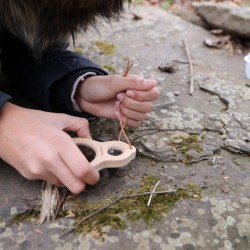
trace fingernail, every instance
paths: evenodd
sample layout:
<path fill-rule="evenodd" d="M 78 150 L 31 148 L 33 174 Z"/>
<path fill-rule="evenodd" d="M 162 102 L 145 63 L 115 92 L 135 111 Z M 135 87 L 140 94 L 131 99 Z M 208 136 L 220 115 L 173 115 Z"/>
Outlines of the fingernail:
<path fill-rule="evenodd" d="M 148 80 L 144 80 L 144 86 L 147 87 L 152 85 L 152 81 Z"/>
<path fill-rule="evenodd" d="M 134 97 L 135 94 L 133 94 L 135 93 L 129 90 L 127 92 L 126 90 L 126 95 L 130 97 Z"/>
<path fill-rule="evenodd" d="M 117 97 L 117 98 L 121 103 L 123 99 L 123 95 L 122 94 L 118 94 Z"/>
<path fill-rule="evenodd" d="M 145 87 L 154 86 L 156 83 L 156 81 L 154 80 L 144 80 L 144 85 Z"/>

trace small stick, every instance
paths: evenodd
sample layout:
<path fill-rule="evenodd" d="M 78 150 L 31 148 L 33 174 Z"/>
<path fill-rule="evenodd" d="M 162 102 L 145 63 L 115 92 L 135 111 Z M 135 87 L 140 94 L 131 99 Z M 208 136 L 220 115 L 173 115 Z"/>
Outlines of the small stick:
<path fill-rule="evenodd" d="M 130 141 L 127 135 L 126 134 L 125 129 L 124 131 L 124 127 L 126 124 L 126 120 L 123 124 L 121 120 L 120 109 L 120 104 L 118 107 L 119 120 L 121 128 L 119 135 L 119 139 L 118 137 L 119 141 L 121 137 L 122 132 L 124 136 L 126 140 L 126 141 L 130 148 L 132 148 L 131 142 Z"/>
<path fill-rule="evenodd" d="M 189 47 L 185 39 L 183 41 L 185 48 L 188 59 L 189 66 L 190 70 L 190 95 L 193 95 L 194 89 L 194 78 L 193 74 L 194 76 L 193 64 L 190 51 Z"/>
<path fill-rule="evenodd" d="M 123 132 L 121 128 L 118 138 L 119 142 L 121 139 L 122 132 Z M 124 130 L 126 123 L 126 119 L 122 125 L 123 130 Z"/>
<path fill-rule="evenodd" d="M 99 213 L 110 207 L 112 205 L 122 199 L 125 199 L 139 197 L 149 195 L 158 195 L 169 194 L 177 192 L 177 190 L 170 190 L 166 191 L 152 192 L 147 192 L 139 194 L 135 194 L 129 195 L 121 196 L 115 199 L 107 205 L 100 209 L 87 216 L 81 220 L 71 229 L 65 233 L 61 236 L 59 237 L 60 239 L 64 237 L 75 230 L 76 226 L 77 227 L 86 221 L 90 218 Z"/>
<path fill-rule="evenodd" d="M 61 209 L 63 206 L 67 198 L 69 192 L 67 188 L 66 191 L 65 189 L 61 199 L 60 200 L 56 210 L 55 215 L 53 219 L 55 221 L 57 218 Z"/>
<path fill-rule="evenodd" d="M 134 64 L 132 64 L 128 61 L 126 69 L 123 75 L 121 76 L 126 77 L 127 76 L 130 70 L 133 65 Z"/>
<path fill-rule="evenodd" d="M 121 138 L 122 133 L 123 134 L 130 148 L 132 148 L 131 142 L 130 141 L 127 135 L 126 134 L 124 127 L 125 127 L 127 121 L 126 121 L 123 123 L 121 119 L 121 117 L 120 104 L 118 107 L 118 112 L 119 120 L 121 128 L 118 138 L 119 142 Z M 133 64 L 132 64 L 128 61 L 126 69 L 123 75 L 121 76 L 125 77 L 127 76 L 129 71 L 131 68 Z"/>
<path fill-rule="evenodd" d="M 151 194 L 149 198 L 149 200 L 147 204 L 148 208 L 149 207 L 153 196 L 153 194 Z M 157 187 L 161 181 L 160 179 L 156 184 L 152 192 L 154 193 Z"/>

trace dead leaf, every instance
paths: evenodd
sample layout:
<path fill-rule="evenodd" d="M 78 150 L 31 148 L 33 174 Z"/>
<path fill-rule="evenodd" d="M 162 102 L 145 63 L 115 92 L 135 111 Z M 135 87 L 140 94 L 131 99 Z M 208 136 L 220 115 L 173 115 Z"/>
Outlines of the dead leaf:
<path fill-rule="evenodd" d="M 224 180 L 227 180 L 231 178 L 228 176 L 223 177 Z"/>
<path fill-rule="evenodd" d="M 224 31 L 222 30 L 224 29 L 214 29 L 210 31 L 211 34 L 216 35 L 222 35 Z"/>
<path fill-rule="evenodd" d="M 98 237 L 100 236 L 100 234 L 97 230 L 93 230 L 93 232 L 92 230 L 90 234 L 93 238 Z"/>
<path fill-rule="evenodd" d="M 74 218 L 75 216 L 75 215 L 70 209 L 69 211 L 68 209 L 66 218 Z"/>
<path fill-rule="evenodd" d="M 135 13 L 131 13 L 133 14 L 133 20 L 139 20 L 143 19 L 143 16 L 139 15 Z"/>
<path fill-rule="evenodd" d="M 206 38 L 204 42 L 207 47 L 220 49 L 224 47 L 228 42 L 229 41 L 224 39 L 218 38 L 214 39 Z"/>
<path fill-rule="evenodd" d="M 224 186 L 223 184 L 222 188 L 222 192 L 226 194 L 230 192 L 230 190 L 228 186 Z"/>
<path fill-rule="evenodd" d="M 176 72 L 176 65 L 173 63 L 167 63 L 167 64 L 163 66 L 159 66 L 158 69 L 162 72 L 168 73 L 171 74 Z"/>
<path fill-rule="evenodd" d="M 37 229 L 35 229 L 35 233 L 36 232 L 39 234 L 43 234 L 43 232 L 41 230 Z"/>

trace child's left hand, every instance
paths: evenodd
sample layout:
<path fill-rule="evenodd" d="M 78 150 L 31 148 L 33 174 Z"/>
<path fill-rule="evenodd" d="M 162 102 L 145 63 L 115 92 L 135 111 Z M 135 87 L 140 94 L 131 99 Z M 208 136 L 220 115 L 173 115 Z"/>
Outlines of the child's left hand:
<path fill-rule="evenodd" d="M 125 77 L 114 75 L 109 75 L 107 76 L 92 76 L 86 79 L 78 86 L 75 98 L 78 104 L 81 108 L 84 111 L 95 116 L 112 119 L 118 119 L 118 110 L 120 105 L 120 114 L 123 122 L 126 120 L 126 125 L 132 127 L 137 127 L 142 121 L 146 119 L 147 115 L 152 109 L 152 101 L 156 100 L 159 96 L 159 92 L 156 86 L 157 84 L 155 80 L 148 80 L 136 75 L 129 75 Z"/>

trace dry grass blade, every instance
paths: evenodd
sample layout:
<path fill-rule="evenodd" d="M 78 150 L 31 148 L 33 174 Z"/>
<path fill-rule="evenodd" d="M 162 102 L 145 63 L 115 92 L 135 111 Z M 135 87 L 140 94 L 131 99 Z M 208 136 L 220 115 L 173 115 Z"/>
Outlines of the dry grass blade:
<path fill-rule="evenodd" d="M 156 184 L 152 192 L 154 193 L 157 187 L 161 181 L 160 179 Z M 153 196 L 153 194 L 151 194 L 148 202 L 147 206 L 150 206 L 151 201 Z"/>

